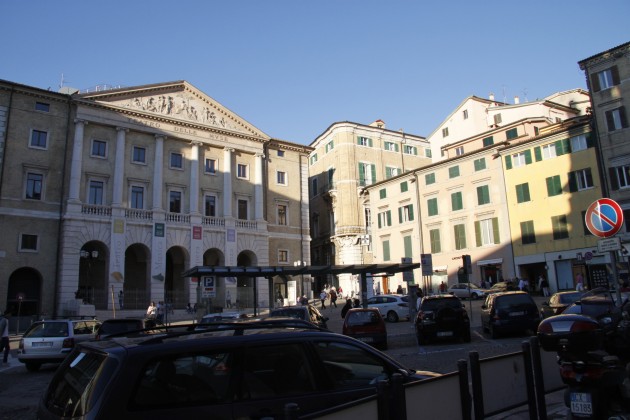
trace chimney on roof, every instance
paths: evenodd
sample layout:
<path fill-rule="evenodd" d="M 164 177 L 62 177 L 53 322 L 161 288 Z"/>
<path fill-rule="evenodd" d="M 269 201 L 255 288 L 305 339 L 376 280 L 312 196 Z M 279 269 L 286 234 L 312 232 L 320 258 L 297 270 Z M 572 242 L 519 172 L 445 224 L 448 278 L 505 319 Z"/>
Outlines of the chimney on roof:
<path fill-rule="evenodd" d="M 520 100 L 518 96 L 515 96 L 514 99 L 514 104 L 520 104 Z"/>
<path fill-rule="evenodd" d="M 370 124 L 370 126 L 371 126 L 379 128 L 385 129 L 385 122 L 379 119 Z"/>
<path fill-rule="evenodd" d="M 489 95 L 489 100 L 494 101 L 495 99 L 494 93 L 491 92 Z"/>

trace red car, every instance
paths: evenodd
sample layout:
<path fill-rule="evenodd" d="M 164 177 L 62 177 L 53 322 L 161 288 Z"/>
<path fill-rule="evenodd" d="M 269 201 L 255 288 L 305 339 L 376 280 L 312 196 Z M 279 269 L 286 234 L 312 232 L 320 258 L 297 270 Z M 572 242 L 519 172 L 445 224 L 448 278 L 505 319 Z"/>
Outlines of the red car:
<path fill-rule="evenodd" d="M 387 334 L 385 322 L 377 308 L 352 308 L 347 312 L 345 317 L 342 332 L 343 334 L 362 341 L 382 350 L 387 350 Z"/>

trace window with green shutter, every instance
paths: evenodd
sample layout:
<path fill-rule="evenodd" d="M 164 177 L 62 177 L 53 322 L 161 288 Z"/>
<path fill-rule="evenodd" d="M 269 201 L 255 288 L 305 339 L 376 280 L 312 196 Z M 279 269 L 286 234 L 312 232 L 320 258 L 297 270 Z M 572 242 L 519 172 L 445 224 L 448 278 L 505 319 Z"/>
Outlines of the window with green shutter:
<path fill-rule="evenodd" d="M 520 222 L 521 234 L 521 240 L 523 245 L 536 243 L 536 240 L 533 221 L 529 220 L 531 221 Z"/>
<path fill-rule="evenodd" d="M 567 219 L 566 215 L 560 215 L 558 216 L 553 216 L 551 220 L 552 222 L 553 239 L 556 240 L 564 239 L 568 238 L 568 226 Z"/>
<path fill-rule="evenodd" d="M 493 145 L 494 143 L 493 138 L 494 137 L 490 136 L 483 139 L 483 147 L 487 147 Z"/>
<path fill-rule="evenodd" d="M 386 188 L 383 188 L 379 190 L 379 193 L 380 199 L 383 199 L 387 197 L 387 192 Z"/>
<path fill-rule="evenodd" d="M 474 170 L 477 171 L 483 170 L 486 169 L 486 162 L 485 158 L 482 158 L 474 160 Z"/>
<path fill-rule="evenodd" d="M 357 144 L 361 146 L 373 147 L 372 146 L 372 139 L 370 138 L 365 137 L 361 136 L 358 136 L 357 139 Z"/>
<path fill-rule="evenodd" d="M 455 246 L 456 250 L 461 250 L 466 248 L 465 224 L 456 224 L 458 225 L 454 225 L 454 232 Z"/>
<path fill-rule="evenodd" d="M 456 192 L 451 194 L 452 211 L 456 211 L 461 210 L 463 209 L 463 205 L 462 194 L 461 192 Z"/>
<path fill-rule="evenodd" d="M 521 203 L 530 201 L 530 195 L 528 183 L 524 183 L 515 186 L 516 190 L 517 200 L 518 203 Z"/>
<path fill-rule="evenodd" d="M 407 192 L 408 190 L 408 182 L 406 181 L 400 183 L 400 191 L 403 192 Z"/>
<path fill-rule="evenodd" d="M 413 205 L 407 205 L 405 206 L 399 207 L 398 211 L 399 217 L 399 223 L 403 223 L 407 222 L 412 221 L 414 220 Z"/>
<path fill-rule="evenodd" d="M 459 176 L 460 175 L 459 166 L 453 166 L 448 169 L 449 174 L 449 178 L 454 178 Z"/>
<path fill-rule="evenodd" d="M 385 240 L 382 242 L 383 252 L 383 260 L 385 261 L 389 261 L 390 259 L 390 247 L 389 240 Z"/>
<path fill-rule="evenodd" d="M 311 155 L 310 162 L 311 166 L 312 165 L 317 162 L 318 159 L 317 154 L 316 152 L 315 154 Z"/>
<path fill-rule="evenodd" d="M 413 256 L 412 240 L 411 236 L 405 236 L 403 237 L 404 249 L 404 254 L 406 258 L 412 258 Z"/>
<path fill-rule="evenodd" d="M 438 214 L 438 207 L 437 198 L 432 198 L 427 200 L 428 214 L 430 216 L 434 216 Z"/>
<path fill-rule="evenodd" d="M 536 146 L 534 149 L 535 160 L 538 162 L 539 161 L 543 160 L 542 151 L 541 153 L 541 148 L 540 146 Z"/>
<path fill-rule="evenodd" d="M 430 239 L 431 253 L 435 254 L 436 253 L 440 253 L 441 251 L 440 234 L 439 229 L 433 229 L 429 231 L 430 237 Z"/>
<path fill-rule="evenodd" d="M 562 139 L 564 140 L 559 140 L 555 142 L 556 152 L 556 156 L 559 156 L 565 154 L 570 153 L 570 140 L 568 139 Z"/>
<path fill-rule="evenodd" d="M 512 169 L 512 162 L 511 157 L 512 156 L 508 155 L 506 156 L 505 157 L 505 162 L 506 170 L 508 170 Z"/>
<path fill-rule="evenodd" d="M 489 190 L 489 186 L 488 185 L 485 185 L 477 187 L 477 191 L 478 205 L 482 205 L 489 204 L 490 202 Z"/>
<path fill-rule="evenodd" d="M 325 151 L 327 153 L 333 149 L 334 147 L 334 141 L 331 140 L 331 141 L 326 144 Z"/>
<path fill-rule="evenodd" d="M 518 132 L 517 128 L 512 128 L 514 129 L 507 130 L 506 133 L 506 139 L 509 140 L 518 137 Z"/>
<path fill-rule="evenodd" d="M 425 184 L 428 185 L 433 184 L 436 182 L 435 173 L 430 173 L 425 175 Z"/>
<path fill-rule="evenodd" d="M 430 148 L 425 148 L 425 157 L 430 158 L 432 157 L 432 152 Z"/>
<path fill-rule="evenodd" d="M 562 186 L 560 180 L 560 175 L 550 177 L 546 178 L 546 182 L 548 195 L 550 197 L 560 195 L 562 194 Z"/>

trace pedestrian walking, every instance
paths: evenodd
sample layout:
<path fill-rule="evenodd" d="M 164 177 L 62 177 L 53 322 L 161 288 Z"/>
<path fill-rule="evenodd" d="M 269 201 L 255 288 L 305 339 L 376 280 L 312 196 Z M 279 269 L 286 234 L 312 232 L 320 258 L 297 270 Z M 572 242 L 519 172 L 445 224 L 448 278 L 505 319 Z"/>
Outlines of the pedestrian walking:
<path fill-rule="evenodd" d="M 341 317 L 344 319 L 349 309 L 351 309 L 353 306 L 352 300 L 350 299 L 346 299 L 346 303 L 345 304 L 342 308 L 341 313 Z"/>
<path fill-rule="evenodd" d="M 327 294 L 325 290 L 322 290 L 320 294 L 321 308 L 324 309 L 326 308 L 325 303 L 326 297 L 327 299 Z"/>
<path fill-rule="evenodd" d="M 122 289 L 119 292 L 118 297 L 120 311 L 121 310 L 123 309 L 124 299 L 124 293 Z"/>
<path fill-rule="evenodd" d="M 9 329 L 9 319 L 12 314 L 11 310 L 7 309 L 4 313 L 2 317 L 0 317 L 0 352 L 4 351 L 3 358 L 3 365 L 8 366 L 8 358 L 10 350 Z"/>
<path fill-rule="evenodd" d="M 330 305 L 333 306 L 333 304 L 336 309 L 337 307 L 336 302 L 337 298 L 337 294 L 334 288 L 330 290 Z"/>

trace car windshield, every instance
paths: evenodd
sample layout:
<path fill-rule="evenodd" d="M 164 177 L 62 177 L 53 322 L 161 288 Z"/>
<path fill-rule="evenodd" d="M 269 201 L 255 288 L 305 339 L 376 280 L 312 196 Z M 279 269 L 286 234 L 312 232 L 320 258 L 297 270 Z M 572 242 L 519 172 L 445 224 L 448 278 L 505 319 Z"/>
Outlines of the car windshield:
<path fill-rule="evenodd" d="M 142 322 L 138 320 L 139 321 L 119 322 L 104 322 L 101 326 L 99 332 L 101 334 L 114 334 L 127 332 L 142 329 Z"/>
<path fill-rule="evenodd" d="M 508 308 L 512 306 L 525 305 L 531 305 L 533 302 L 530 296 L 526 294 L 515 294 L 511 295 L 500 296 L 496 300 L 496 305 L 497 309 Z"/>
<path fill-rule="evenodd" d="M 270 314 L 270 316 L 275 317 L 289 317 L 299 319 L 305 319 L 305 310 L 291 309 L 284 308 L 286 309 L 277 309 L 273 310 Z"/>
<path fill-rule="evenodd" d="M 66 337 L 69 335 L 68 322 L 42 322 L 33 325 L 24 335 L 25 338 L 54 337 Z"/>
<path fill-rule="evenodd" d="M 347 314 L 347 318 L 346 322 L 348 326 L 354 326 L 365 325 L 378 324 L 379 322 L 378 316 L 375 312 L 371 311 L 358 311 L 356 312 L 352 312 Z"/>
<path fill-rule="evenodd" d="M 434 311 L 443 308 L 447 307 L 457 309 L 462 307 L 461 301 L 458 299 L 453 299 L 447 298 L 445 299 L 426 299 L 421 305 L 422 310 L 427 311 Z"/>

